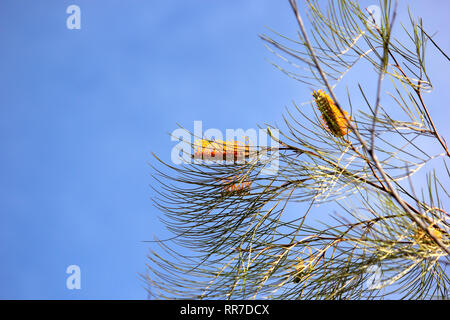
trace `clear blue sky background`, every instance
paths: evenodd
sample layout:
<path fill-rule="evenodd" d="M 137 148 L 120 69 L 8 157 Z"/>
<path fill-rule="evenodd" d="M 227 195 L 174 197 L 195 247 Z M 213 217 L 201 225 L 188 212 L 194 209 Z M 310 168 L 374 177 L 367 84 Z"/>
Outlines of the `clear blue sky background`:
<path fill-rule="evenodd" d="M 140 241 L 164 234 L 150 199 L 152 195 L 149 163 L 152 151 L 169 160 L 172 145 L 168 133 L 176 129 L 176 122 L 192 129 L 194 120 L 202 120 L 204 128 L 255 128 L 258 123 L 280 121 L 283 108 L 294 100 L 301 102 L 310 99 L 309 88 L 288 78 L 273 68 L 265 59 L 274 59 L 257 37 L 268 26 L 288 35 L 295 35 L 296 26 L 286 0 L 204 0 L 174 1 L 138 0 L 121 1 L 79 0 L 0 0 L 0 299 L 146 299 L 146 293 L 137 274 L 145 271 L 147 245 Z M 413 12 L 424 17 L 426 27 L 431 31 L 441 30 L 435 39 L 449 52 L 448 24 L 450 1 L 410 1 Z M 435 53 L 429 66 L 437 90 L 426 98 L 436 119 L 448 119 L 448 67 L 443 67 L 444 60 Z M 66 290 L 66 267 L 72 264 L 80 265 L 82 274 L 82 290 Z M 82 15 L 82 30 L 68 30 L 66 8 L 72 4 L 80 5 Z M 450 138 L 448 121 L 441 123 L 442 133 Z M 367 6 L 378 1 L 361 1 Z"/>

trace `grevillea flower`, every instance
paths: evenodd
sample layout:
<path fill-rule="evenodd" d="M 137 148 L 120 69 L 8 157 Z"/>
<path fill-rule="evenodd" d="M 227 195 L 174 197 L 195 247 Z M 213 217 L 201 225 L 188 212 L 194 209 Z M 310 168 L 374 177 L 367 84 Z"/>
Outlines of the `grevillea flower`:
<path fill-rule="evenodd" d="M 234 176 L 221 180 L 221 182 L 224 186 L 224 191 L 227 193 L 242 192 L 246 192 L 250 191 L 251 184 L 251 180 L 247 177 L 238 176 Z"/>
<path fill-rule="evenodd" d="M 301 280 L 303 271 L 307 268 L 306 267 L 304 263 L 301 259 L 297 257 L 298 261 L 294 267 L 295 268 L 295 272 L 293 282 L 295 283 L 299 283 Z"/>
<path fill-rule="evenodd" d="M 232 159 L 236 161 L 238 159 L 243 159 L 249 156 L 249 145 L 236 141 L 209 140 L 203 139 L 201 140 L 196 140 L 194 143 L 194 158 L 198 159 L 211 160 L 223 160 Z"/>
<path fill-rule="evenodd" d="M 415 232 L 414 237 L 416 241 L 419 245 L 434 245 L 434 241 L 432 239 L 426 232 L 421 229 L 416 229 Z M 429 232 L 436 238 L 440 240 L 442 240 L 442 232 L 437 228 L 433 226 L 432 226 L 430 227 L 429 228 Z"/>
<path fill-rule="evenodd" d="M 351 130 L 347 121 L 346 117 L 348 117 L 351 122 L 351 118 L 345 110 L 343 115 L 328 94 L 326 94 L 323 90 L 319 89 L 318 91 L 313 91 L 313 96 L 318 108 L 321 113 L 322 125 L 330 132 L 337 137 L 341 137 L 349 133 Z"/>

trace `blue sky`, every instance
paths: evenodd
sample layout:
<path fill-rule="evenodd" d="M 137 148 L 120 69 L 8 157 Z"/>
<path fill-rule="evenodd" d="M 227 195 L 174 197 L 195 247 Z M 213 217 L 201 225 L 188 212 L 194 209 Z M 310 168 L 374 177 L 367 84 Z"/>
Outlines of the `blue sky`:
<path fill-rule="evenodd" d="M 168 160 L 173 144 L 168 134 L 176 128 L 176 122 L 192 129 L 194 120 L 203 120 L 203 128 L 254 128 L 259 123 L 280 121 L 282 109 L 294 100 L 301 102 L 309 99 L 309 88 L 287 77 L 266 62 L 275 59 L 265 48 L 257 36 L 268 26 L 284 34 L 293 35 L 296 29 L 287 1 L 271 0 L 162 1 L 148 0 L 117 1 L 82 0 L 1 0 L 0 8 L 0 299 L 146 299 L 146 293 L 137 274 L 145 271 L 147 245 L 140 241 L 164 234 L 151 201 L 150 151 Z M 414 12 L 422 16 L 429 31 L 441 30 L 435 39 L 448 53 L 450 48 L 447 22 L 450 2 L 442 1 L 409 1 Z M 436 119 L 448 118 L 445 101 L 449 100 L 448 67 L 442 67 L 444 59 L 430 52 L 430 71 L 437 90 L 427 98 Z M 66 290 L 66 267 L 73 264 L 80 265 L 82 274 L 82 290 Z M 74 3 L 81 8 L 81 30 L 68 30 L 66 8 Z M 450 137 L 450 130 L 445 122 L 440 129 L 444 136 Z M 368 6 L 378 1 L 361 1 Z"/>

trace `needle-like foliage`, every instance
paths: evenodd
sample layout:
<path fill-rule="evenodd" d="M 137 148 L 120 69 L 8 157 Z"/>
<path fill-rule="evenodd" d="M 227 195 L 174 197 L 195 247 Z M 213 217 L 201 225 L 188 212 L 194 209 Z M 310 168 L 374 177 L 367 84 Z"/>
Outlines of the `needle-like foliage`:
<path fill-rule="evenodd" d="M 449 297 L 450 282 L 448 272 L 450 245 L 449 215 L 443 205 L 448 199 L 449 151 L 432 118 L 422 94 L 432 91 L 432 84 L 427 72 L 425 49 L 428 42 L 439 50 L 444 63 L 449 59 L 423 28 L 422 21 L 409 14 L 410 20 L 403 24 L 397 20 L 397 3 L 389 0 L 380 1 L 381 14 L 379 18 L 351 0 L 320 1 L 306 0 L 308 31 L 295 0 L 289 0 L 299 31 L 295 40 L 278 34 L 261 36 L 270 51 L 274 53 L 286 67 L 273 63 L 277 68 L 302 83 L 311 93 L 311 101 L 294 106 L 285 112 L 283 126 L 264 126 L 267 133 L 278 145 L 269 147 L 220 141 L 207 141 L 200 137 L 192 144 L 192 162 L 179 165 L 158 161 L 154 166 L 154 202 L 163 214 L 162 220 L 173 235 L 171 239 L 158 241 L 149 255 L 148 271 L 143 276 L 151 296 L 156 298 L 233 299 L 265 298 L 284 299 L 368 299 L 388 297 L 419 299 Z M 355 67 L 366 71 L 354 85 L 355 91 L 337 94 L 336 86 L 346 81 L 346 75 Z M 264 170 L 275 156 L 279 162 L 276 174 L 264 174 Z M 327 219 L 317 217 L 326 213 L 321 208 L 334 208 Z M 375 92 L 368 93 L 368 86 L 375 83 Z"/>

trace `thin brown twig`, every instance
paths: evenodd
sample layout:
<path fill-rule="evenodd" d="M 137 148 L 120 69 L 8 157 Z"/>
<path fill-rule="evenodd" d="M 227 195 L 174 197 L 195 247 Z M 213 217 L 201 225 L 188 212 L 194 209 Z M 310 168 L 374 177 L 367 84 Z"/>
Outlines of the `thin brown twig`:
<path fill-rule="evenodd" d="M 422 95 L 421 90 L 413 85 L 411 85 L 411 86 L 417 95 L 428 120 L 432 128 L 432 134 L 436 137 L 448 156 L 450 157 L 450 153 L 446 144 L 442 137 L 438 134 L 437 130 L 429 112 L 428 109 L 425 104 Z M 401 67 L 397 60 L 390 50 L 389 49 L 389 54 L 395 63 L 395 67 L 399 70 L 406 79 L 409 79 L 404 71 Z"/>

